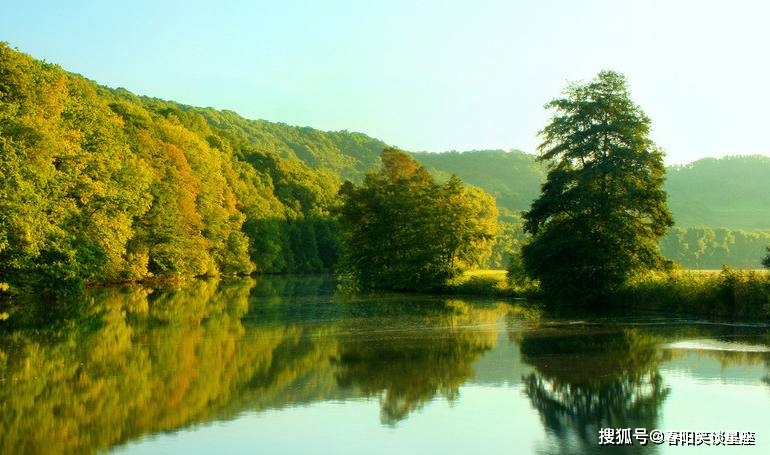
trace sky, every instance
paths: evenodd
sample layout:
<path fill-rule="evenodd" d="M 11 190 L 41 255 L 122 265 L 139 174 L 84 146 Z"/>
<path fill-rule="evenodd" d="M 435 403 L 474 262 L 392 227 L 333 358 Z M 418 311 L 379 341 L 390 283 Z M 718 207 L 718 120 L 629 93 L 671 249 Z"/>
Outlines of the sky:
<path fill-rule="evenodd" d="M 667 164 L 682 164 L 709 156 L 770 153 L 770 57 L 770 1 L 613 0 L 486 0 L 466 1 L 338 0 L 202 1 L 194 0 L 70 1 L 0 0 L 0 38 L 19 50 L 111 87 L 123 87 L 137 94 L 173 100 L 186 104 L 232 110 L 243 116 L 321 129 L 359 131 L 409 151 L 516 149 L 534 153 L 539 142 L 538 134 L 552 114 L 542 108 L 571 82 L 590 80 L 605 68 L 625 74 L 632 98 L 652 120 L 652 139 L 665 150 Z"/>

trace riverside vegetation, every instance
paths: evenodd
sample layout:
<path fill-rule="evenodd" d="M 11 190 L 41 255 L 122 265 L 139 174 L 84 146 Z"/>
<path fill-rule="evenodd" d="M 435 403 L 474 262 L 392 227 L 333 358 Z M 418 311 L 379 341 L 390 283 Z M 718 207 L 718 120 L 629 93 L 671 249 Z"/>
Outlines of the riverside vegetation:
<path fill-rule="evenodd" d="M 534 254 L 518 255 L 522 245 L 538 245 L 538 236 L 552 221 L 537 221 L 537 182 L 557 183 L 553 168 L 572 175 L 577 156 L 558 163 L 561 137 L 545 135 L 546 142 L 557 139 L 538 161 L 521 152 L 485 152 L 412 155 L 416 161 L 363 133 L 329 132 L 245 119 L 229 111 L 190 107 L 105 87 L 0 44 L 0 302 L 29 292 L 61 296 L 94 284 L 257 273 L 304 273 L 346 271 L 366 287 L 441 290 L 452 292 L 490 291 L 535 296 L 551 294 L 536 286 L 547 269 L 565 278 L 575 261 L 555 262 L 534 268 Z M 748 266 L 758 266 L 770 235 L 755 230 L 765 225 L 755 219 L 769 208 L 748 196 L 731 211 L 712 208 L 702 213 L 693 208 L 693 180 L 704 167 L 711 179 L 717 167 L 767 169 L 769 160 L 755 157 L 703 161 L 669 170 L 667 185 L 662 187 L 663 168 L 658 157 L 652 161 L 655 194 L 671 191 L 673 217 L 686 223 L 666 233 L 670 218 L 663 216 L 649 225 L 653 235 L 625 238 L 629 253 L 606 269 L 620 273 L 600 294 L 644 296 L 652 284 L 672 281 L 647 278 L 648 268 L 671 268 L 656 252 L 659 239 L 667 257 L 690 267 L 718 266 L 731 254 Z M 387 203 L 393 211 L 382 220 L 396 220 L 395 214 L 419 213 L 404 229 L 404 248 L 389 250 L 376 242 L 393 240 L 387 227 L 358 234 L 351 203 Z M 751 310 L 714 311 L 738 316 L 768 313 L 765 275 L 747 274 L 730 282 L 743 283 L 752 295 Z M 484 276 L 462 281 L 462 269 L 471 265 L 501 266 L 510 263 L 510 287 Z M 374 251 L 392 252 L 380 281 L 361 274 L 380 260 L 358 255 L 368 234 Z M 392 192 L 401 182 L 388 176 L 388 156 L 394 156 L 413 173 L 407 176 L 418 190 Z M 622 169 L 621 162 L 600 162 L 589 172 L 608 176 Z M 406 245 L 427 245 L 431 247 L 405 257 Z M 595 259 L 608 258 L 609 245 L 585 251 L 602 252 Z M 590 88 L 591 84 L 571 87 L 573 96 Z M 602 72 L 599 79 L 616 76 L 623 92 L 622 76 Z M 707 229 L 693 225 L 704 219 L 713 224 Z M 392 198 L 369 198 L 381 190 Z M 658 153 L 644 145 L 641 156 Z M 447 221 L 442 230 L 428 220 Z M 663 295 L 692 295 L 672 289 Z M 401 266 L 400 281 L 389 274 Z M 551 103 L 559 109 L 570 97 Z M 594 284 L 576 282 L 576 291 Z M 622 173 L 613 182 L 628 184 Z M 631 146 L 613 151 L 636 153 Z M 522 230 L 523 226 L 534 235 L 534 243 Z M 639 116 L 642 130 L 650 120 Z M 708 202 L 732 203 L 715 197 Z M 371 169 L 382 163 L 380 174 Z M 523 220 L 518 212 L 529 209 Z"/>

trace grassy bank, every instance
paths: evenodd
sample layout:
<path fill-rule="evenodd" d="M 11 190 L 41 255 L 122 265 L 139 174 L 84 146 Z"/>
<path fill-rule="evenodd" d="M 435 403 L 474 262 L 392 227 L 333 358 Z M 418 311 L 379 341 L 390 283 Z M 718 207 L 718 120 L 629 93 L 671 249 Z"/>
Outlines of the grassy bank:
<path fill-rule="evenodd" d="M 607 302 L 612 306 L 645 309 L 671 314 L 710 317 L 723 319 L 770 320 L 770 270 L 735 270 L 726 268 L 722 270 L 677 270 L 666 272 L 652 272 L 634 277 Z M 530 298 L 536 300 L 540 297 L 536 282 L 509 282 L 505 270 L 478 270 L 467 272 L 450 283 L 445 290 L 448 294 Z"/>
<path fill-rule="evenodd" d="M 721 318 L 770 320 L 770 272 L 763 270 L 736 270 L 725 268 L 720 271 L 711 270 L 707 271 L 680 270 L 668 272 L 653 272 L 633 278 L 627 284 L 613 299 L 617 305 L 641 307 L 684 315 L 690 314 Z"/>
<path fill-rule="evenodd" d="M 523 297 L 535 297 L 537 293 L 537 286 L 518 285 L 510 282 L 507 278 L 507 270 L 487 269 L 467 271 L 460 276 L 452 280 L 448 284 L 442 291 L 448 294 L 457 295 L 510 297 L 518 298 Z"/>

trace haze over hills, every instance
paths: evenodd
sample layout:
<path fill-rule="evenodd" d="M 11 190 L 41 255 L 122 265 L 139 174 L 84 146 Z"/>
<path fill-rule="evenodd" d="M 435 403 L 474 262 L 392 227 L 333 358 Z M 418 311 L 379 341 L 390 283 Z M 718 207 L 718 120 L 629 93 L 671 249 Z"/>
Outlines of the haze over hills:
<path fill-rule="evenodd" d="M 673 213 L 676 225 L 684 227 L 702 226 L 738 229 L 761 230 L 770 229 L 770 157 L 758 155 L 751 156 L 733 156 L 720 159 L 705 158 L 683 166 L 675 166 L 667 168 L 667 178 L 665 186 L 669 196 L 669 206 Z"/>

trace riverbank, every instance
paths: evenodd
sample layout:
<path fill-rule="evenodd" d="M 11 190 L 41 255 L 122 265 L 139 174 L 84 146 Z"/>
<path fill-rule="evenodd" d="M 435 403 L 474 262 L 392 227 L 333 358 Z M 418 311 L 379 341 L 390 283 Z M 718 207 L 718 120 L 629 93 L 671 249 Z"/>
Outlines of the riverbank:
<path fill-rule="evenodd" d="M 770 273 L 765 270 L 739 270 L 726 267 L 720 271 L 677 270 L 668 272 L 652 272 L 632 278 L 615 298 L 617 305 L 643 307 L 672 314 L 697 315 L 717 318 L 770 320 Z"/>
<path fill-rule="evenodd" d="M 721 270 L 677 270 L 661 272 L 651 272 L 634 277 L 610 299 L 604 302 L 604 306 L 619 308 L 636 308 L 662 312 L 667 314 L 701 316 L 724 319 L 753 319 L 770 320 L 770 272 L 766 270 L 741 270 L 725 268 Z M 452 295 L 468 295 L 524 298 L 538 301 L 541 297 L 537 284 L 532 282 L 516 283 L 508 279 L 504 270 L 478 270 L 467 272 L 454 280 L 442 291 Z"/>
<path fill-rule="evenodd" d="M 736 270 L 726 268 L 722 270 L 677 270 L 662 272 L 652 272 L 634 277 L 609 300 L 602 302 L 602 308 L 615 310 L 634 308 L 681 316 L 695 316 L 721 319 L 770 321 L 770 270 Z M 444 287 L 433 292 L 437 294 L 474 297 L 495 297 L 504 299 L 519 298 L 537 302 L 543 300 L 536 282 L 527 281 L 513 281 L 508 278 L 505 270 L 484 269 L 469 271 L 453 280 Z M 7 286 L 0 286 L 0 322 L 7 322 L 12 305 L 10 301 Z M 168 286 L 189 280 L 177 279 L 137 283 L 143 286 Z"/>

